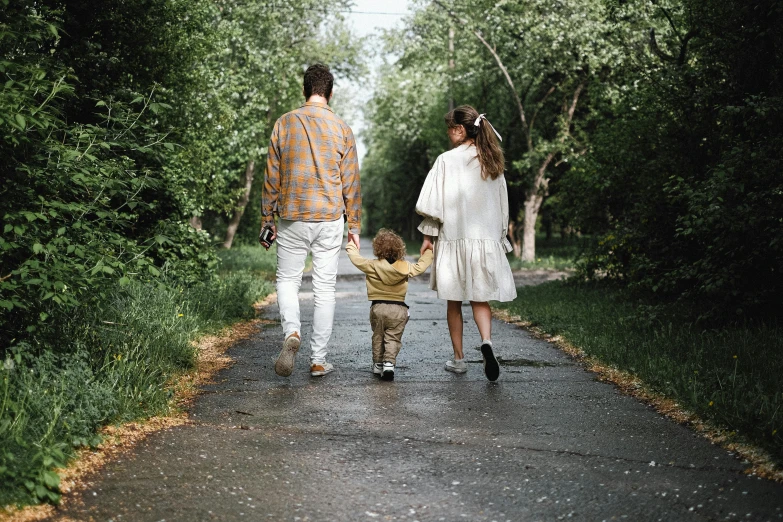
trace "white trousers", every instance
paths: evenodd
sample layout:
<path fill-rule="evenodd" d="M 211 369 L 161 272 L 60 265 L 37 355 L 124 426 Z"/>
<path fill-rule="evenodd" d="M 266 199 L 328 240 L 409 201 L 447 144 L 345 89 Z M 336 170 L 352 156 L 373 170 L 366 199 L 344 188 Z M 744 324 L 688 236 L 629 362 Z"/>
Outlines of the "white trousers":
<path fill-rule="evenodd" d="M 314 306 L 313 326 L 310 342 L 312 363 L 324 363 L 327 352 L 326 348 L 332 332 L 335 306 L 335 289 L 339 254 L 342 246 L 344 223 L 342 218 L 331 222 L 306 222 L 279 220 L 277 227 L 277 265 L 276 278 L 277 298 L 284 332 L 286 337 L 297 331 L 302 336 L 300 315 L 299 292 L 306 260 L 308 253 L 312 253 Z"/>

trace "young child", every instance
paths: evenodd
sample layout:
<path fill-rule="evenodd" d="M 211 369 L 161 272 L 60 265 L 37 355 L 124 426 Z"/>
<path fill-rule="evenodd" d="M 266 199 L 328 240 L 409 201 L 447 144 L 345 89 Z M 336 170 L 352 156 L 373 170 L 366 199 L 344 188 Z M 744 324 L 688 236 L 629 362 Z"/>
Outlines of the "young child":
<path fill-rule="evenodd" d="M 402 238 L 389 229 L 381 229 L 373 240 L 373 252 L 377 259 L 370 260 L 361 256 L 355 244 L 349 240 L 346 250 L 351 262 L 365 274 L 368 299 L 372 302 L 370 310 L 370 321 L 373 333 L 372 340 L 373 373 L 385 380 L 394 380 L 396 358 L 401 348 L 401 339 L 410 314 L 404 301 L 406 296 L 409 277 L 414 277 L 424 272 L 432 263 L 434 252 L 430 249 L 425 251 L 415 265 L 404 260 L 406 249 Z"/>

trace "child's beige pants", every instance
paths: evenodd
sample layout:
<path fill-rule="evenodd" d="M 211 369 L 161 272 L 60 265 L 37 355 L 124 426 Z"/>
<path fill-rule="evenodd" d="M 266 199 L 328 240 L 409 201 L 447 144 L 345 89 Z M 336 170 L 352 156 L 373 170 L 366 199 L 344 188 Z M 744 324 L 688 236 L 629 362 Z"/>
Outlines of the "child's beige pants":
<path fill-rule="evenodd" d="M 401 304 L 376 303 L 372 305 L 370 311 L 370 322 L 373 332 L 372 339 L 373 363 L 387 362 L 396 363 L 396 358 L 401 348 L 401 339 L 406 325 L 409 319 L 408 308 Z"/>

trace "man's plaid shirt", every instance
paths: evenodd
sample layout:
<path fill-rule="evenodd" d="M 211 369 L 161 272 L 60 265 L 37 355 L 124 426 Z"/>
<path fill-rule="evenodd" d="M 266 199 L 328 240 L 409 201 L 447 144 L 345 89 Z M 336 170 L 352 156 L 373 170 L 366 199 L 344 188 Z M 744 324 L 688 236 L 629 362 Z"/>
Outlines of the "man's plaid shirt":
<path fill-rule="evenodd" d="M 355 140 L 351 130 L 325 103 L 307 102 L 300 108 L 283 115 L 275 124 L 270 142 L 262 202 L 263 224 L 273 224 L 273 216 L 276 212 L 281 219 L 309 222 L 334 221 L 346 214 L 350 232 L 359 234 L 361 224 L 361 197 L 360 180 Z"/>

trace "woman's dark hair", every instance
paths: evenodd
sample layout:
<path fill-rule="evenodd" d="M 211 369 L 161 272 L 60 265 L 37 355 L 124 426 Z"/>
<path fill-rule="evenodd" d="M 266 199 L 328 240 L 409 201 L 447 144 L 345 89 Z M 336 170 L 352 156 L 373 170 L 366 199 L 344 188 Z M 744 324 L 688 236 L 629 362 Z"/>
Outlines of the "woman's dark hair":
<path fill-rule="evenodd" d="M 474 125 L 480 114 L 472 106 L 463 105 L 454 109 L 445 115 L 445 121 L 449 128 L 461 126 L 465 129 L 466 137 L 474 140 L 483 178 L 489 177 L 494 180 L 504 172 L 505 164 L 504 154 L 497 137 L 487 121 L 482 119 L 478 126 Z"/>
<path fill-rule="evenodd" d="M 383 228 L 379 230 L 372 243 L 374 255 L 379 259 L 385 259 L 391 264 L 402 258 L 406 255 L 406 249 L 405 244 L 401 237 L 391 230 Z"/>
<path fill-rule="evenodd" d="M 304 92 L 306 99 L 313 95 L 319 95 L 324 97 L 328 100 L 331 95 L 333 87 L 334 79 L 329 67 L 323 64 L 317 63 L 310 66 L 304 74 Z"/>

